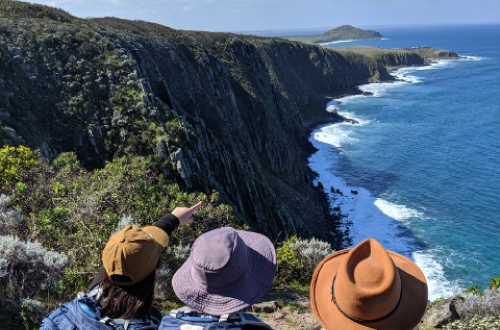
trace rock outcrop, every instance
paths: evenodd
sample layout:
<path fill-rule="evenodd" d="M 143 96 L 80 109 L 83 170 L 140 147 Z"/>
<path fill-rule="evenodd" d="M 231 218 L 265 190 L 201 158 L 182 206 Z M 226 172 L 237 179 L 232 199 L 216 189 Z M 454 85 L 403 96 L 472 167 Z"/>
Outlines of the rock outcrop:
<path fill-rule="evenodd" d="M 422 321 L 424 324 L 432 328 L 440 328 L 447 324 L 460 319 L 460 309 L 459 305 L 464 302 L 464 298 L 459 296 L 455 296 L 444 300 L 431 307 L 426 313 Z"/>

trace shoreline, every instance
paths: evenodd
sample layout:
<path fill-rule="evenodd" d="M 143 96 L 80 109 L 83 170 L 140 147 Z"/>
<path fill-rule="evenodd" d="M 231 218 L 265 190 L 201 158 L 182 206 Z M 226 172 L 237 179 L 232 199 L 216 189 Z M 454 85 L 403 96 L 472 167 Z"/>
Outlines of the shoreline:
<path fill-rule="evenodd" d="M 318 45 L 322 46 L 326 46 L 334 44 L 343 43 L 347 43 L 360 41 L 377 40 L 387 40 L 387 38 L 381 37 L 380 38 L 376 38 L 360 39 L 353 39 L 337 40 L 326 42 L 318 43 Z"/>
<path fill-rule="evenodd" d="M 337 155 L 332 157 L 332 153 L 337 154 L 341 144 L 328 139 L 335 129 L 331 130 L 321 128 L 333 126 L 341 127 L 347 124 L 342 114 L 336 113 L 338 117 L 335 121 L 325 122 L 330 116 L 322 116 L 318 119 L 307 123 L 310 130 L 309 141 L 317 151 L 311 154 L 308 159 L 308 166 L 316 175 L 314 187 L 321 189 L 330 201 L 330 210 L 338 216 L 340 222 L 335 224 L 337 233 L 342 236 L 342 249 L 357 243 L 360 238 L 373 236 L 389 249 L 397 251 L 418 262 L 425 272 L 430 286 L 430 297 L 436 298 L 441 295 L 450 293 L 450 282 L 446 279 L 441 265 L 434 260 L 432 254 L 426 252 L 425 243 L 413 235 L 400 235 L 404 233 L 412 233 L 405 225 L 406 217 L 418 216 L 418 211 L 409 208 L 404 205 L 398 205 L 372 194 L 367 188 L 348 185 L 344 179 L 331 171 L 330 166 L 334 166 Z M 432 64 L 422 66 L 404 66 L 391 70 L 391 76 L 396 79 L 377 83 L 362 84 L 357 86 L 358 92 L 328 98 L 342 102 L 342 98 L 362 95 L 362 85 L 374 85 L 386 83 L 415 83 L 421 81 L 416 77 L 408 76 L 408 79 L 404 79 L 405 75 L 398 77 L 398 69 L 417 70 L 431 66 Z M 329 230 L 330 225 L 324 229 Z M 399 236 L 398 240 L 392 239 Z M 376 97 L 376 93 L 371 95 Z M 361 120 L 360 125 L 364 124 Z"/>

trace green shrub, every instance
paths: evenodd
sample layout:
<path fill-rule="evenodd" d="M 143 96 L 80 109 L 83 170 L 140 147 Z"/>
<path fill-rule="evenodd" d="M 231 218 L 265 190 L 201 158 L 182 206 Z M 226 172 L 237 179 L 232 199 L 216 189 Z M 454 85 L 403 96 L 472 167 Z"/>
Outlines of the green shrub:
<path fill-rule="evenodd" d="M 45 315 L 45 305 L 35 299 L 40 291 L 49 289 L 57 284 L 57 280 L 63 268 L 67 267 L 68 261 L 67 255 L 44 249 L 40 243 L 36 242 L 25 242 L 14 236 L 0 236 L 0 300 L 7 303 L 2 303 L 2 312 L 17 313 L 21 313 L 26 325 L 30 323 L 38 324 Z"/>
<path fill-rule="evenodd" d="M 500 288 L 500 278 L 493 278 L 490 283 L 489 288 Z"/>
<path fill-rule="evenodd" d="M 298 284 L 309 284 L 313 273 L 316 267 L 321 260 L 333 252 L 329 243 L 314 239 L 302 239 L 292 236 L 289 240 L 279 243 L 276 250 L 277 256 L 277 272 L 275 278 L 275 284 L 288 284 L 294 281 Z"/>
<path fill-rule="evenodd" d="M 481 288 L 481 286 L 470 286 L 463 291 L 466 293 L 470 293 L 476 295 L 481 296 L 485 293 L 484 292 Z"/>
<path fill-rule="evenodd" d="M 47 287 L 51 301 L 45 301 L 45 292 L 38 297 L 38 290 L 31 299 L 41 299 L 52 308 L 59 303 L 72 299 L 78 291 L 84 289 L 101 268 L 101 253 L 111 234 L 125 225 L 134 224 L 142 226 L 150 225 L 177 206 L 189 206 L 203 200 L 203 206 L 197 211 L 193 225 L 181 227 L 170 236 L 171 248 L 165 254 L 163 261 L 165 270 L 162 282 L 162 298 L 175 300 L 170 284 L 170 276 L 188 256 L 190 244 L 202 233 L 221 226 L 231 226 L 241 229 L 249 229 L 236 225 L 231 207 L 222 203 L 217 192 L 207 195 L 203 193 L 189 193 L 163 176 L 159 162 L 156 158 L 126 155 L 107 162 L 105 168 L 88 171 L 82 168 L 74 153 L 62 153 L 49 166 L 34 157 L 38 153 L 26 148 L 9 148 L 4 148 L 4 161 L 19 164 L 14 167 L 18 170 L 14 176 L 4 176 L 5 181 L 4 195 L 0 195 L 0 234 L 17 233 L 27 240 L 38 240 L 41 248 L 53 250 L 66 254 L 70 265 L 61 276 L 57 285 Z M 21 193 L 17 184 L 21 177 L 24 186 Z M 9 198 L 6 193 L 13 192 Z"/>
<path fill-rule="evenodd" d="M 277 269 L 274 281 L 278 284 L 285 284 L 293 279 L 298 277 L 301 273 L 303 267 L 296 252 L 289 247 L 291 243 L 298 239 L 294 236 L 286 241 L 279 244 L 276 250 L 277 262 Z"/>
<path fill-rule="evenodd" d="M 479 317 L 483 318 L 488 317 L 500 317 L 500 288 L 489 288 L 478 294 L 474 293 L 468 296 L 466 296 L 464 301 L 460 305 L 461 315 L 460 313 L 461 319 L 471 319 L 474 317 Z"/>
<path fill-rule="evenodd" d="M 59 173 L 64 174 L 68 174 L 72 172 L 78 172 L 83 169 L 80 163 L 77 158 L 76 154 L 73 152 L 64 152 L 66 153 L 61 153 L 57 158 L 52 161 L 52 164 Z"/>
<path fill-rule="evenodd" d="M 9 196 L 2 194 L 0 197 L 0 235 L 10 235 L 19 234 L 23 227 L 24 221 L 17 210 L 12 207 L 11 202 Z"/>
<path fill-rule="evenodd" d="M 12 147 L 6 146 L 0 150 L 0 184 L 2 189 L 12 187 L 24 178 L 28 174 L 29 170 L 38 165 L 38 161 L 39 153 L 23 146 L 17 147 Z"/>
<path fill-rule="evenodd" d="M 42 302 L 32 299 L 24 299 L 22 302 L 22 307 L 21 316 L 23 317 L 25 329 L 37 329 L 31 325 L 33 324 L 39 324 L 41 320 L 45 317 L 46 313 L 46 306 Z"/>

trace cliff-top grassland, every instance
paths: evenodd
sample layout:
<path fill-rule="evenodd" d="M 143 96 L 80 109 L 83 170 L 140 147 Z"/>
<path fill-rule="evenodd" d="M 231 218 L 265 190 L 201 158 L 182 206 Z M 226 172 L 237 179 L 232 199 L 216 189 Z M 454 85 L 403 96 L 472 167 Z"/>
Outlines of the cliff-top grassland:
<path fill-rule="evenodd" d="M 441 54 L 420 53 L 416 50 L 391 50 L 382 56 L 347 50 L 338 51 L 282 39 L 193 31 L 180 31 L 156 24 L 112 18 L 79 19 L 59 9 L 16 1 L 0 0 L 0 136 L 3 146 L 0 150 L 0 298 L 3 310 L 0 321 L 13 328 L 36 326 L 43 316 L 84 288 L 101 267 L 101 252 L 110 234 L 127 224 L 149 225 L 175 207 L 204 202 L 192 225 L 178 229 L 172 237 L 159 273 L 156 305 L 164 311 L 179 304 L 170 288 L 169 278 L 189 254 L 190 243 L 203 232 L 226 225 L 266 233 L 278 246 L 278 266 L 275 287 L 293 283 L 298 290 L 306 286 L 314 267 L 322 258 L 345 244 L 349 235 L 337 229 L 342 213 L 330 209 L 325 193 L 313 184 L 316 175 L 307 168 L 307 157 L 314 151 L 308 140 L 311 126 L 344 118 L 324 111 L 328 98 L 358 92 L 356 86 L 361 83 L 393 80 L 386 66 L 424 65 Z"/>

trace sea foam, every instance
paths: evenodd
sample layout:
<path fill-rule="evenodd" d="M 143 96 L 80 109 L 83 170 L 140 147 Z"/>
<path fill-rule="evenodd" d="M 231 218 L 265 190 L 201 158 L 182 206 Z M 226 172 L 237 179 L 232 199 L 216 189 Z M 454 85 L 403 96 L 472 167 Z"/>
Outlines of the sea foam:
<path fill-rule="evenodd" d="M 334 44 L 343 43 L 349 43 L 354 41 L 356 40 L 336 40 L 338 41 L 333 41 L 324 43 L 320 43 L 321 46 L 326 46 Z"/>
<path fill-rule="evenodd" d="M 475 56 L 473 56 L 461 55 L 459 59 L 460 60 L 466 60 L 479 61 L 484 59 L 483 57 Z"/>
<path fill-rule="evenodd" d="M 345 242 L 346 247 L 353 246 L 369 237 L 377 239 L 385 248 L 402 254 L 414 260 L 428 279 L 429 291 L 429 296 L 431 300 L 451 295 L 455 291 L 455 286 L 446 280 L 442 266 L 434 259 L 431 252 L 422 249 L 422 244 L 410 233 L 406 226 L 410 218 L 415 217 L 423 218 L 424 214 L 420 211 L 379 198 L 375 197 L 366 189 L 362 187 L 349 186 L 341 177 L 335 175 L 335 169 L 341 155 L 341 146 L 347 143 L 360 143 L 353 131 L 341 128 L 351 124 L 341 124 L 321 127 L 312 133 L 310 140 L 319 151 L 312 155 L 309 159 L 309 166 L 320 175 L 315 182 L 321 181 L 331 201 L 331 207 L 340 207 L 344 216 L 340 230 L 346 233 L 350 238 L 351 242 Z M 331 188 L 341 191 L 343 195 L 331 191 Z"/>
<path fill-rule="evenodd" d="M 349 238 L 345 243 L 346 248 L 352 246 L 369 237 L 377 239 L 385 248 L 402 254 L 414 260 L 421 269 L 427 279 L 429 290 L 429 299 L 433 300 L 442 297 L 448 297 L 459 290 L 458 284 L 447 280 L 442 266 L 436 259 L 434 249 L 427 249 L 425 243 L 419 240 L 408 227 L 412 218 L 426 219 L 424 211 L 411 208 L 388 200 L 383 196 L 373 196 L 371 192 L 363 187 L 349 186 L 343 178 L 336 174 L 340 158 L 344 157 L 342 146 L 349 144 L 362 143 L 356 135 L 356 127 L 363 125 L 373 125 L 374 122 L 348 111 L 341 111 L 337 110 L 339 114 L 359 121 L 360 125 L 354 125 L 347 123 L 338 123 L 321 127 L 313 131 L 310 137 L 311 143 L 319 150 L 309 158 L 309 166 L 319 175 L 316 182 L 321 181 L 330 199 L 332 208 L 339 207 L 344 216 L 340 230 L 346 233 Z M 400 69 L 392 73 L 400 80 L 393 83 L 366 84 L 359 87 L 362 91 L 372 92 L 375 97 L 383 95 L 388 89 L 397 88 L 409 83 L 418 83 L 423 80 L 419 77 L 412 74 L 417 71 L 447 66 L 448 62 L 439 61 L 428 67 Z M 331 112 L 335 106 L 339 106 L 343 108 L 351 102 L 368 96 L 360 95 L 353 95 L 329 102 L 328 106 Z M 336 193 L 337 189 L 343 194 Z"/>

